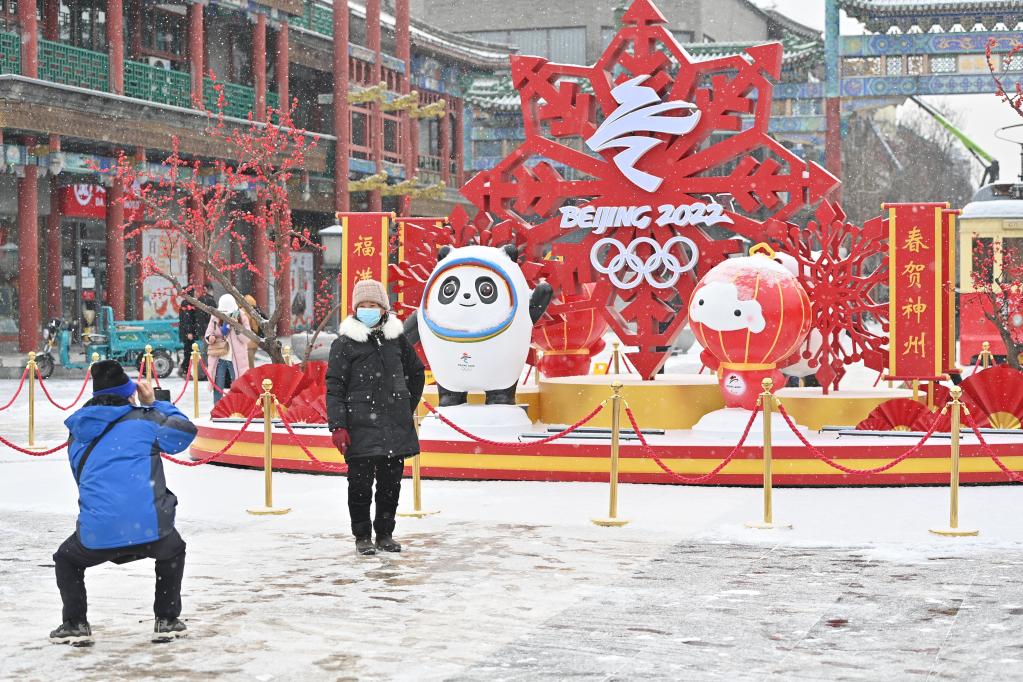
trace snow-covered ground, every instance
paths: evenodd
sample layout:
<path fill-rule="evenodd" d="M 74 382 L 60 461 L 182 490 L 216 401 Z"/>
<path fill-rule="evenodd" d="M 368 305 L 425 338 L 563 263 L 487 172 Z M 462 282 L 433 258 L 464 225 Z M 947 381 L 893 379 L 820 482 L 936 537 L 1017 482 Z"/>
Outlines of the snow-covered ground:
<path fill-rule="evenodd" d="M 49 556 L 74 527 L 77 493 L 64 455 L 33 458 L 0 447 L 0 680 L 221 679 L 262 680 L 406 679 L 507 680 L 562 679 L 906 679 L 931 677 L 1004 681 L 1023 677 L 1023 594 L 1023 486 L 969 487 L 962 491 L 960 524 L 981 529 L 979 538 L 940 538 L 926 530 L 948 523 L 946 488 L 776 490 L 775 518 L 795 525 L 791 531 L 755 531 L 743 527 L 762 513 L 759 489 L 622 485 L 619 514 L 632 522 L 619 529 L 594 527 L 589 518 L 606 514 L 607 485 L 460 481 L 424 481 L 424 505 L 442 512 L 421 520 L 401 519 L 396 533 L 407 550 L 398 556 L 356 557 L 348 530 L 345 481 L 339 477 L 275 474 L 275 503 L 294 508 L 284 517 L 252 517 L 244 509 L 262 502 L 262 473 L 214 466 L 188 468 L 166 464 L 168 484 L 180 497 L 179 528 L 189 547 L 183 598 L 190 638 L 168 645 L 150 645 L 152 562 L 96 567 L 87 574 L 96 647 L 77 650 L 48 644 L 45 634 L 59 622 L 60 604 Z M 55 444 L 64 438 L 63 413 L 48 405 L 36 417 L 39 443 Z M 0 435 L 23 444 L 26 439 L 24 399 L 0 416 Z M 57 400 L 70 401 L 81 384 L 68 381 L 53 383 Z M 0 381 L 0 405 L 14 392 L 15 381 Z M 176 396 L 181 380 L 165 382 Z"/>

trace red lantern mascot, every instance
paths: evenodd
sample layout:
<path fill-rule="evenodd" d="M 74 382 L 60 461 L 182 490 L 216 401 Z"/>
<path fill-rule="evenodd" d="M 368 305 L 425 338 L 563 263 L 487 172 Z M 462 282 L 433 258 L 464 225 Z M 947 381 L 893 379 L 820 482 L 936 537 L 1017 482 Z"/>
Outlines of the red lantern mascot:
<path fill-rule="evenodd" d="M 748 257 L 728 259 L 711 269 L 701 280 L 694 291 L 689 306 L 691 328 L 704 349 L 705 363 L 716 367 L 726 406 L 754 410 L 764 377 L 773 378 L 777 389 L 783 385 L 782 375 L 777 368 L 779 363 L 784 365 L 804 340 L 810 328 L 810 304 L 807 294 L 793 273 L 775 260 L 775 254 L 767 244 L 758 244 L 751 249 Z"/>

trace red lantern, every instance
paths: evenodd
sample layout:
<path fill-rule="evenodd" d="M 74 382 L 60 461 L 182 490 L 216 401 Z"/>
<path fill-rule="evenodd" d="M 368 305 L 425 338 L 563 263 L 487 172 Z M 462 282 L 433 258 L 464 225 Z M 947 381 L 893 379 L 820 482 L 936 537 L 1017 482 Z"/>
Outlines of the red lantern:
<path fill-rule="evenodd" d="M 809 332 L 811 307 L 807 294 L 793 273 L 775 260 L 775 253 L 764 243 L 752 248 L 748 257 L 728 259 L 711 269 L 701 280 L 694 291 L 689 306 L 691 328 L 702 346 L 717 360 L 719 381 L 728 407 L 755 408 L 763 378 L 772 378 L 776 389 L 784 384 L 777 366 L 792 356 Z"/>
<path fill-rule="evenodd" d="M 591 297 L 595 284 L 587 284 L 582 287 L 582 293 L 552 302 L 545 316 L 533 330 L 532 343 L 544 352 L 538 367 L 546 377 L 555 377 L 584 375 L 589 373 L 590 359 L 604 348 L 603 334 L 607 331 L 607 324 L 600 312 L 593 304 Z"/>

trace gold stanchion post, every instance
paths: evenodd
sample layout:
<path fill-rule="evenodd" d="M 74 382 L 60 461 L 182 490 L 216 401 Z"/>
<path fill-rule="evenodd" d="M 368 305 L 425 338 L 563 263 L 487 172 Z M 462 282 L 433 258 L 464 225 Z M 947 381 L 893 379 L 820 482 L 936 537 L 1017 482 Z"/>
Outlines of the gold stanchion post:
<path fill-rule="evenodd" d="M 919 400 L 919 380 L 914 379 L 912 385 L 912 398 L 915 402 Z"/>
<path fill-rule="evenodd" d="M 413 511 L 407 512 L 399 512 L 396 516 L 410 518 L 421 518 L 439 513 L 439 511 L 423 511 L 422 506 L 421 481 L 421 453 L 412 458 Z M 418 434 L 420 422 L 420 417 L 417 413 L 414 418 L 416 429 Z"/>
<path fill-rule="evenodd" d="M 91 364 L 93 365 L 100 361 L 100 356 L 98 352 L 93 352 L 91 358 Z M 91 366 L 90 369 L 91 371 Z"/>
<path fill-rule="evenodd" d="M 961 401 L 962 390 L 958 385 L 951 389 L 952 400 L 947 407 L 951 409 L 951 438 L 950 493 L 950 525 L 946 528 L 940 528 L 930 529 L 930 532 L 938 535 L 955 537 L 966 536 L 975 536 L 979 534 L 979 530 L 971 529 L 962 529 L 958 527 L 959 505 L 960 449 L 961 423 L 961 416 L 964 412 L 968 414 L 965 407 Z"/>
<path fill-rule="evenodd" d="M 613 368 L 613 372 L 616 376 L 620 374 L 620 342 L 615 341 L 612 345 L 613 347 L 612 360 Z"/>
<path fill-rule="evenodd" d="M 774 523 L 773 517 L 772 429 L 772 416 L 776 400 L 772 393 L 773 381 L 770 377 L 762 380 L 762 386 L 764 390 L 759 399 L 762 411 L 763 427 L 763 520 L 759 522 L 751 522 L 746 524 L 747 528 L 768 529 L 792 528 L 791 524 Z"/>
<path fill-rule="evenodd" d="M 982 369 L 985 369 L 990 367 L 992 363 L 992 354 L 990 350 L 990 342 L 986 341 L 982 343 L 981 360 L 980 364 Z"/>
<path fill-rule="evenodd" d="M 201 360 L 198 343 L 193 342 L 191 348 L 191 359 L 190 364 L 191 378 L 193 386 L 193 418 L 199 419 L 199 365 Z"/>
<path fill-rule="evenodd" d="M 628 520 L 620 519 L 617 514 L 618 500 L 618 487 L 620 444 L 621 410 L 622 397 L 621 392 L 623 385 L 620 381 L 614 381 L 612 385 L 611 446 L 610 471 L 609 515 L 605 518 L 595 518 L 591 521 L 597 525 L 607 527 L 620 527 L 627 524 Z"/>
<path fill-rule="evenodd" d="M 35 422 L 34 418 L 35 400 L 35 383 L 36 375 L 38 371 L 35 359 L 37 354 L 31 351 L 28 354 L 27 370 L 28 368 L 28 442 L 27 449 L 37 450 L 42 448 L 35 446 Z"/>
<path fill-rule="evenodd" d="M 282 515 L 290 512 L 290 508 L 281 507 L 277 508 L 273 507 L 272 492 L 272 418 L 274 410 L 275 398 L 271 391 L 274 383 L 269 379 L 263 379 L 262 384 L 263 392 L 260 397 L 262 401 L 264 424 L 264 472 L 265 494 L 265 506 L 247 509 L 248 513 L 256 515 Z"/>
<path fill-rule="evenodd" d="M 291 359 L 292 350 L 290 345 L 284 345 L 282 351 L 284 363 L 286 366 L 290 366 L 292 363 L 292 357 Z"/>
<path fill-rule="evenodd" d="M 145 367 L 145 375 L 147 380 L 150 385 L 153 383 L 153 367 L 152 346 L 147 344 L 145 347 L 144 361 Z"/>

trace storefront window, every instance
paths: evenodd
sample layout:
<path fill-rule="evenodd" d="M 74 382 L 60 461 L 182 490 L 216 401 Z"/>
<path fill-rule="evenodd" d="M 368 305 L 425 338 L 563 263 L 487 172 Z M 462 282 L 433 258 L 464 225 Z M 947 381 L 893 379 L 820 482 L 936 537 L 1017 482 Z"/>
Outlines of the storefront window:
<path fill-rule="evenodd" d="M 18 260 L 17 227 L 13 221 L 3 220 L 0 224 L 0 340 L 17 335 L 18 331 L 18 298 L 17 294 L 18 276 Z"/>

